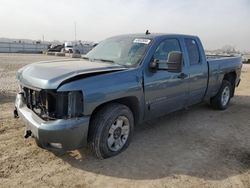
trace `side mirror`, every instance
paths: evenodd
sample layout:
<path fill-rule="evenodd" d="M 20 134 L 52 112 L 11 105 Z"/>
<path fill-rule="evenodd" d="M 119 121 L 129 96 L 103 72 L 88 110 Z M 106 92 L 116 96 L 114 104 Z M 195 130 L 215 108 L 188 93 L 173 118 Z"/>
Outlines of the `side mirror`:
<path fill-rule="evenodd" d="M 174 52 L 170 52 L 168 56 L 167 65 L 168 68 L 167 68 L 169 72 L 181 72 L 182 70 L 182 54 L 181 52 L 173 51 Z"/>
<path fill-rule="evenodd" d="M 173 51 L 168 54 L 168 58 L 167 61 L 161 61 L 157 59 L 154 59 L 150 64 L 150 68 L 153 70 L 166 70 L 170 72 L 174 72 L 178 73 L 182 71 L 182 54 L 181 52 Z M 161 68 L 160 69 L 159 64 L 165 64 L 167 65 L 166 68 Z"/>
<path fill-rule="evenodd" d="M 159 69 L 159 60 L 157 59 L 153 59 L 153 60 L 149 65 L 150 69 L 155 70 Z"/>

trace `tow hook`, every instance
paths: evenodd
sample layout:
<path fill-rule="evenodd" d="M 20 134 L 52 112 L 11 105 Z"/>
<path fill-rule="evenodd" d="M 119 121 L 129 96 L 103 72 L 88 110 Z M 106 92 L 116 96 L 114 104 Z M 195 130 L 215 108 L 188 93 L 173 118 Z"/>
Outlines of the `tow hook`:
<path fill-rule="evenodd" d="M 18 112 L 16 108 L 15 108 L 13 112 L 14 118 L 19 118 Z"/>
<path fill-rule="evenodd" d="M 26 132 L 24 136 L 25 139 L 26 137 L 26 139 L 32 135 L 32 134 L 31 130 L 26 130 Z"/>

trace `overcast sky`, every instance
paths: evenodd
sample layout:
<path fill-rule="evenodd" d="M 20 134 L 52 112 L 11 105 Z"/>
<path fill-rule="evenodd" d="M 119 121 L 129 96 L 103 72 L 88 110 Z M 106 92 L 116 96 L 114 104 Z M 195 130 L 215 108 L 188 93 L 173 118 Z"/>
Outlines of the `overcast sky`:
<path fill-rule="evenodd" d="M 243 49 L 250 50 L 250 0 L 152 0 L 0 0 L 0 37 L 19 38 L 25 38 L 39 40 L 44 34 L 45 40 L 74 40 L 75 36 L 74 31 L 74 22 L 76 22 L 77 28 L 77 39 L 82 40 L 99 41 L 110 36 L 128 33 L 144 33 L 147 28 L 152 32 L 169 33 L 180 33 L 198 35 L 202 39 L 206 49 L 212 49 L 219 48 L 227 44 L 233 45 L 239 49 Z"/>

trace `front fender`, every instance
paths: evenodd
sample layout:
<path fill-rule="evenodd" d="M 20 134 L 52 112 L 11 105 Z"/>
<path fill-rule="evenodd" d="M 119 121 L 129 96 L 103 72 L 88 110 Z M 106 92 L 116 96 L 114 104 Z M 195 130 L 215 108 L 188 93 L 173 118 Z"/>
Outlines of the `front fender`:
<path fill-rule="evenodd" d="M 140 104 L 144 103 L 143 87 L 141 82 L 139 78 L 141 75 L 137 69 L 127 69 L 129 70 L 119 71 L 101 75 L 97 75 L 90 77 L 77 80 L 65 84 L 58 88 L 58 91 L 68 91 L 81 90 L 83 94 L 84 102 L 84 115 L 91 115 L 94 110 L 99 106 L 105 103 L 118 99 L 126 97 L 130 97 L 132 96 L 137 98 Z"/>

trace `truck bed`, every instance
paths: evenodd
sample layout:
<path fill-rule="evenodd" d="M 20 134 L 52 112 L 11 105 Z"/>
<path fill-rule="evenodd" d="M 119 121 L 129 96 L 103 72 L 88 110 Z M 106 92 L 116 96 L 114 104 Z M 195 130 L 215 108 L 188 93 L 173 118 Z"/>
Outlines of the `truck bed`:
<path fill-rule="evenodd" d="M 206 57 L 208 61 L 210 60 L 219 59 L 223 59 L 228 58 L 237 57 L 239 56 L 231 55 L 210 55 L 206 54 Z"/>
<path fill-rule="evenodd" d="M 240 56 L 228 56 L 212 55 L 208 55 L 207 58 L 208 67 L 209 75 L 208 83 L 207 96 L 212 96 L 216 95 L 219 89 L 220 89 L 221 83 L 225 74 L 225 73 L 229 73 L 236 70 L 236 72 L 240 74 L 240 70 L 242 65 Z M 237 84 L 239 80 L 235 80 L 236 82 Z"/>

